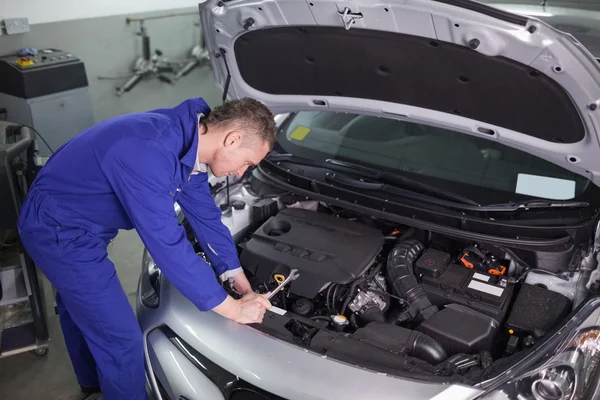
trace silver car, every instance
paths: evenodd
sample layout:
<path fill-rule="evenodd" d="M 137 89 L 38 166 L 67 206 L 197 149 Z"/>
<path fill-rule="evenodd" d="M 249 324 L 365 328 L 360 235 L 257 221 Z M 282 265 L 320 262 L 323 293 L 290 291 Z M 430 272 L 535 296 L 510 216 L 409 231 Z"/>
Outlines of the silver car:
<path fill-rule="evenodd" d="M 600 244 L 600 63 L 576 38 L 526 13 L 464 0 L 391 0 L 387 2 L 311 0 L 227 1 L 209 0 L 200 5 L 201 19 L 216 82 L 228 98 L 255 97 L 275 112 L 280 136 L 273 150 L 258 166 L 238 179 L 211 179 L 211 190 L 239 249 L 240 260 L 256 292 L 270 292 L 296 269 L 300 276 L 276 293 L 262 324 L 240 325 L 211 312 L 201 312 L 171 285 L 146 251 L 139 283 L 137 313 L 144 335 L 148 382 L 156 399 L 223 399 L 522 399 L 549 400 L 592 399 L 600 397 L 600 313 L 598 251 Z M 178 207 L 179 218 L 199 256 L 210 262 Z M 221 283 L 235 297 L 230 281 Z"/>

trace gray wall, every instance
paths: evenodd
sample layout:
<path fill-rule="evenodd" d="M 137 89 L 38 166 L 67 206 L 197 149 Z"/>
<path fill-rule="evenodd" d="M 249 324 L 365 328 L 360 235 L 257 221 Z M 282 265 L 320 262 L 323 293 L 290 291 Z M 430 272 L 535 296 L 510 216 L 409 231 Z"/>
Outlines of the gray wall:
<path fill-rule="evenodd" d="M 107 76 L 116 77 L 130 74 L 133 61 L 142 54 L 141 40 L 135 33 L 140 29 L 137 23 L 126 24 L 126 15 L 101 18 L 32 25 L 30 33 L 14 36 L 0 35 L 0 54 L 7 54 L 24 47 L 42 48 L 51 47 L 66 50 L 81 58 L 85 64 L 89 82 L 96 122 L 121 114 L 175 105 L 187 98 L 202 97 L 212 106 L 220 103 L 220 94 L 213 82 L 211 69 L 208 65 L 198 68 L 173 86 L 154 80 L 142 82 L 131 91 L 120 97 L 115 96 L 115 88 L 125 80 L 99 80 L 97 76 Z M 161 49 L 164 55 L 173 60 L 184 59 L 194 44 L 198 43 L 201 33 L 199 27 L 194 24 L 198 22 L 197 8 L 174 10 L 168 13 L 191 13 L 189 15 L 145 21 L 151 40 L 151 47 Z M 156 15 L 158 13 L 137 14 L 135 17 L 144 17 Z"/>

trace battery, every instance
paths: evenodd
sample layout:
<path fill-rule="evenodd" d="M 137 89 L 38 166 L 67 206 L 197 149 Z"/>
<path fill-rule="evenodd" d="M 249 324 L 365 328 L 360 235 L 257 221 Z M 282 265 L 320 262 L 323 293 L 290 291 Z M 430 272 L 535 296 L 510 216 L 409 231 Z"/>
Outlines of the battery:
<path fill-rule="evenodd" d="M 449 263 L 438 277 L 427 274 L 422 274 L 421 283 L 431 303 L 441 308 L 448 304 L 454 303 L 466 306 L 489 316 L 502 323 L 506 317 L 514 292 L 514 284 L 508 282 L 506 278 L 474 271 L 462 265 Z"/>

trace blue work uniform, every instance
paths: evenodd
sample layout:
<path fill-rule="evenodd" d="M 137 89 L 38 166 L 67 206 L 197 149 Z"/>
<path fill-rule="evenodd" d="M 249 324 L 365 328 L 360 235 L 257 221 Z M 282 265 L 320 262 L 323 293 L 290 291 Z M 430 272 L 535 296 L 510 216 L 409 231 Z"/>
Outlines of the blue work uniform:
<path fill-rule="evenodd" d="M 221 213 L 210 193 L 207 172 L 196 172 L 198 143 L 198 116 L 211 112 L 208 104 L 200 98 L 185 101 L 177 106 L 121 116 L 101 122 L 79 134 L 55 152 L 42 169 L 31 187 L 21 211 L 18 226 L 23 243 L 32 258 L 57 290 L 57 303 L 66 344 L 80 385 L 84 387 L 100 387 L 106 399 L 146 399 L 142 335 L 134 313 L 118 280 L 114 266 L 107 256 L 107 246 L 120 229 L 136 229 L 152 257 L 168 280 L 187 298 L 201 310 L 209 310 L 224 301 L 227 295 L 216 276 L 240 269 L 239 259 L 230 232 L 221 222 Z M 175 201 L 179 204 L 202 246 L 207 252 L 214 269 L 196 254 L 177 218 L 174 207 Z"/>

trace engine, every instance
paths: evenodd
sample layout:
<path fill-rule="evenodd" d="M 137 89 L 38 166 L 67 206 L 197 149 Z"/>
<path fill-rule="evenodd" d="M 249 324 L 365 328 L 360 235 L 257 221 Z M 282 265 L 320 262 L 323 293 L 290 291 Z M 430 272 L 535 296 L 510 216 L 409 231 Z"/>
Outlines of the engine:
<path fill-rule="evenodd" d="M 243 266 L 263 282 L 267 282 L 278 274 L 286 276 L 291 268 L 299 269 L 300 278 L 290 284 L 289 290 L 296 295 L 312 299 L 331 284 L 348 284 L 363 275 L 381 250 L 384 242 L 384 236 L 379 230 L 357 223 L 325 214 L 302 209 L 290 208 L 281 211 L 256 230 L 249 241 L 245 243 L 240 259 Z"/>
<path fill-rule="evenodd" d="M 400 355 L 413 357 L 431 367 L 443 365 L 454 371 L 476 366 L 483 368 L 492 360 L 506 356 L 531 346 L 562 321 L 572 309 L 575 283 L 557 273 L 528 268 L 513 252 L 477 243 L 459 241 L 406 227 L 396 227 L 367 218 L 343 217 L 334 213 L 287 208 L 271 216 L 242 242 L 240 259 L 257 293 L 270 291 L 295 268 L 300 276 L 272 299 L 273 305 L 283 310 L 290 319 L 281 329 L 308 347 L 354 362 L 358 359 L 394 366 Z"/>

